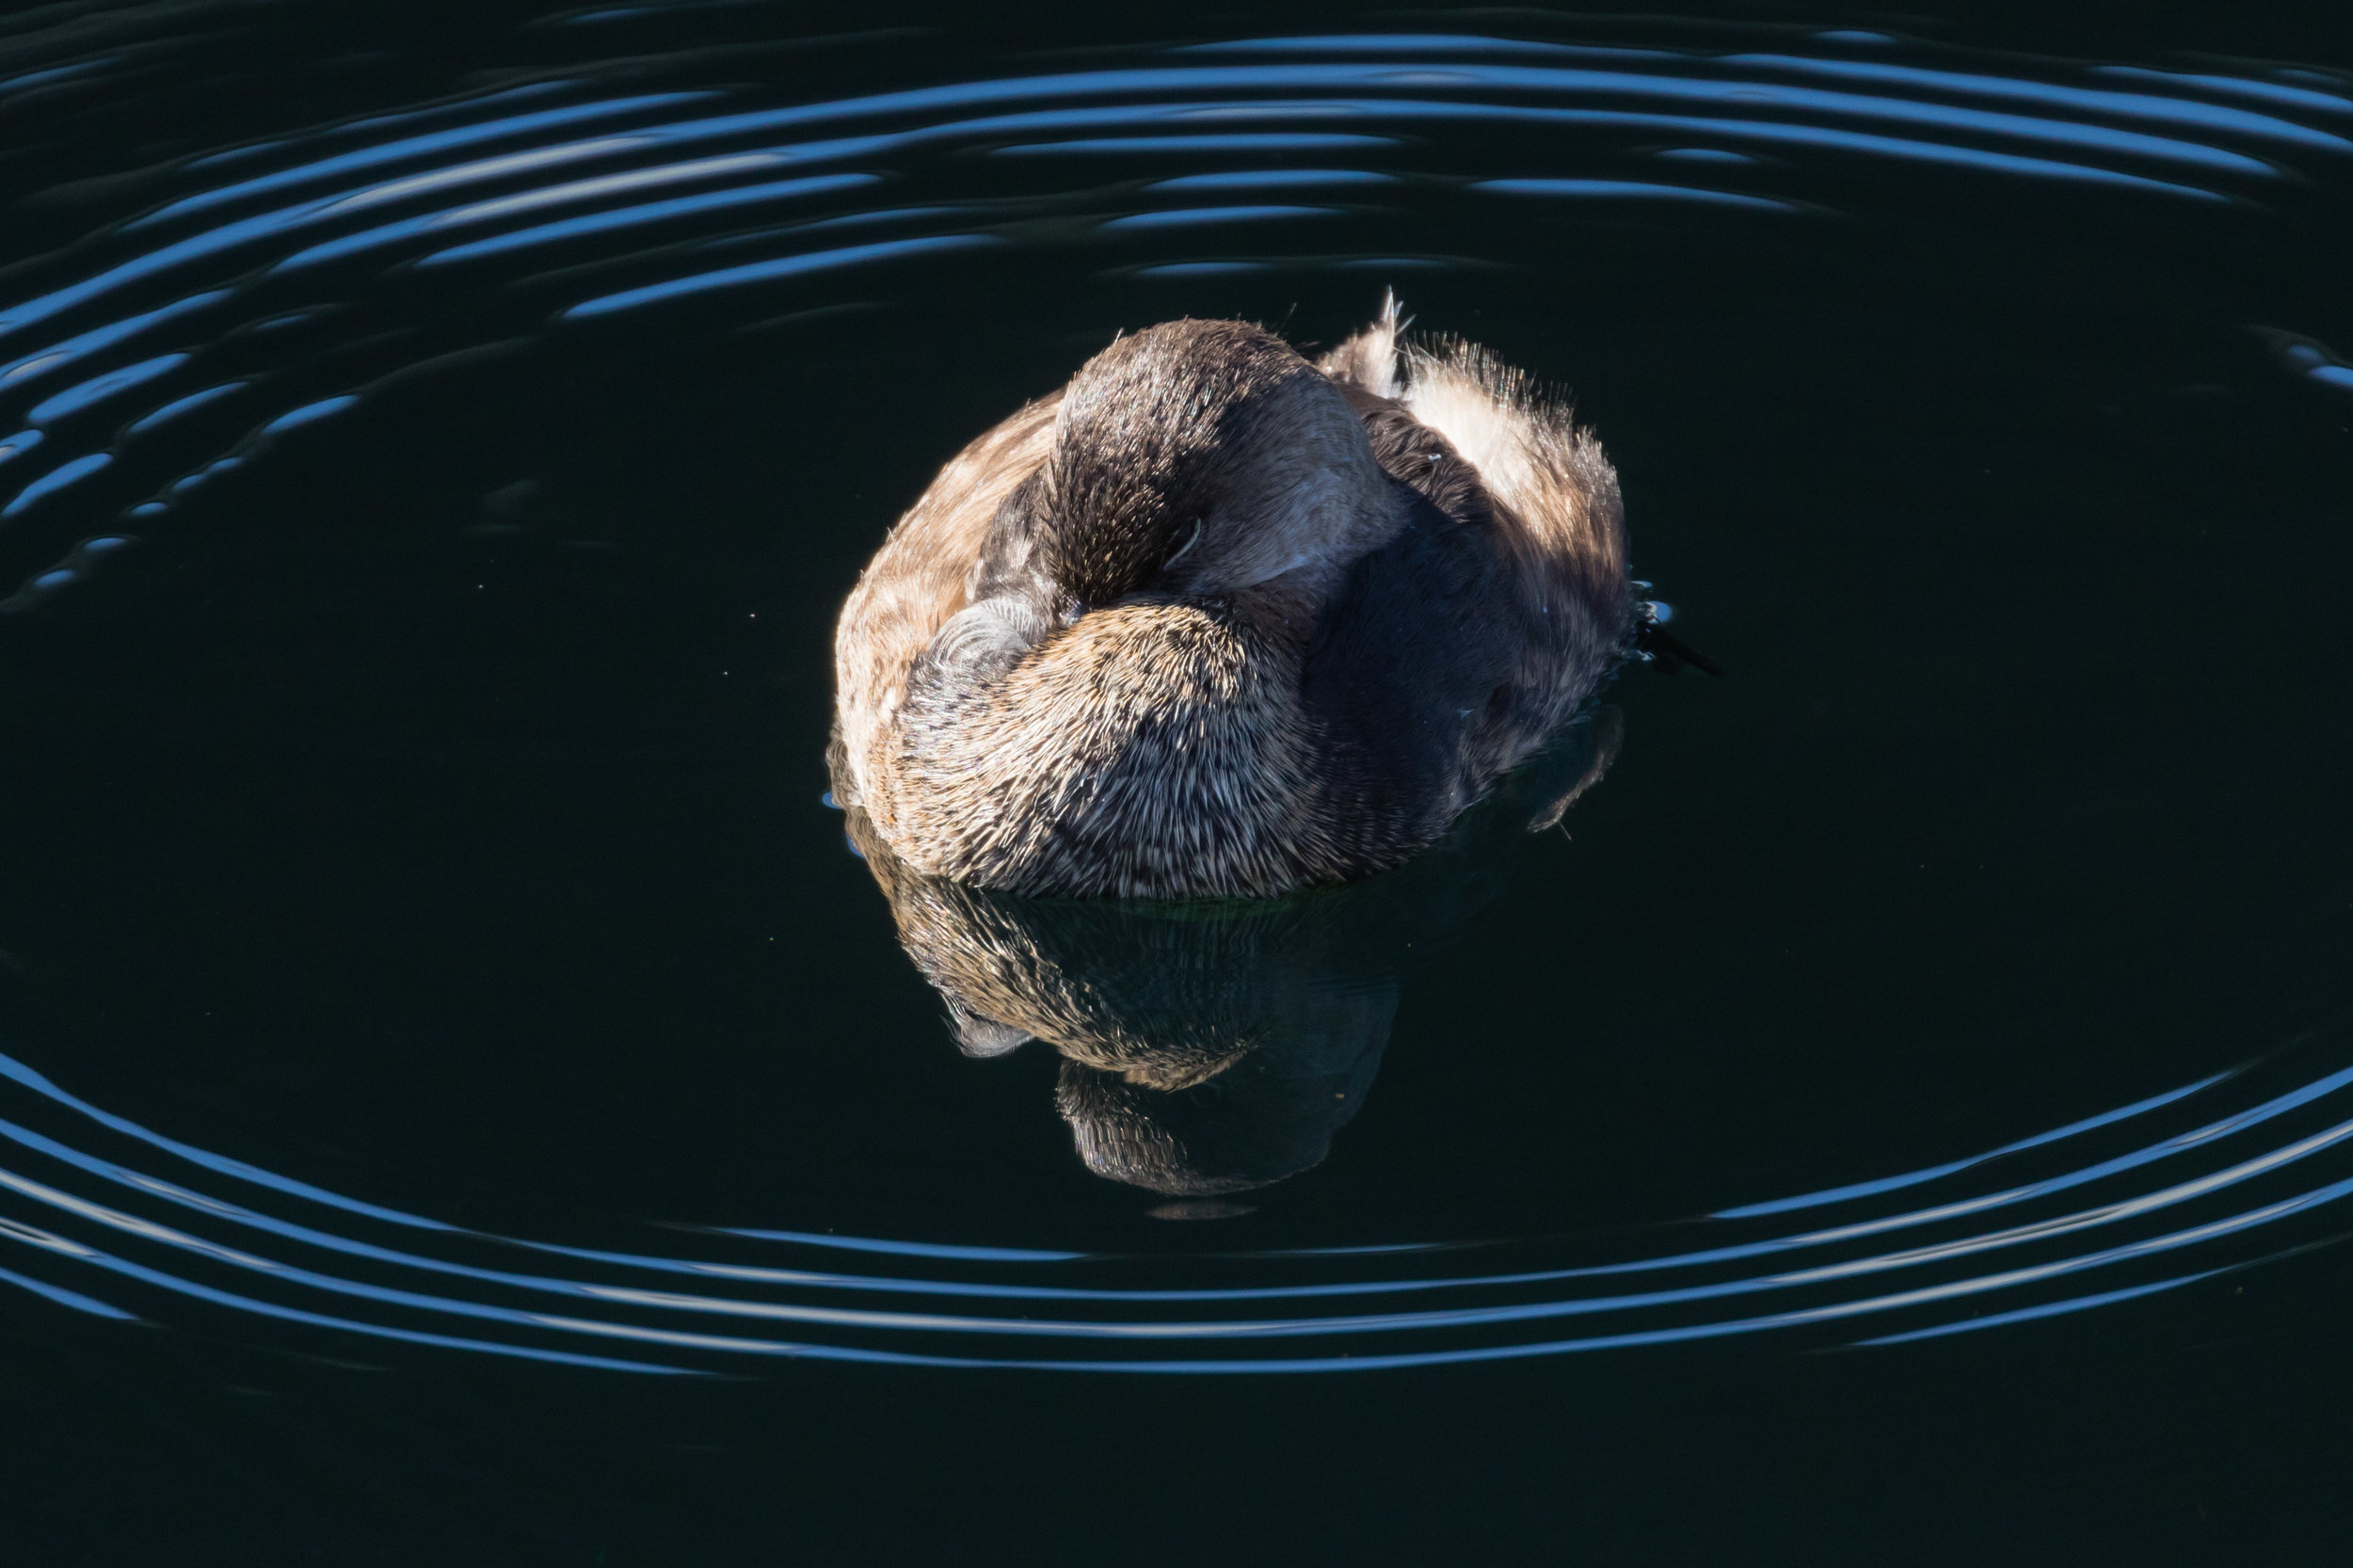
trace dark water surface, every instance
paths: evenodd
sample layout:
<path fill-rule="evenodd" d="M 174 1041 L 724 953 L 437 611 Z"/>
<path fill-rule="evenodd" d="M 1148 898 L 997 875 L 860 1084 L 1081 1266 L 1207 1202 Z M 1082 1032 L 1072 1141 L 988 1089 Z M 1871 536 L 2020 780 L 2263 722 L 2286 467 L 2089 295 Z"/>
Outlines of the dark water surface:
<path fill-rule="evenodd" d="M 2353 750 L 2345 577 L 2353 563 L 2353 49 L 2324 17 L 1446 11 L 909 18 L 753 4 L 496 10 L 194 4 L 40 7 L 0 21 L 0 1316 L 12 1561 L 2327 1562 L 2343 1550 L 2353 1210 Z M 1623 473 L 1637 566 L 1732 679 L 1631 666 L 1610 690 L 1624 749 L 1554 834 L 1477 820 L 1438 862 L 1309 924 L 1369 1033 L 1337 1074 L 1361 1104 L 1303 1175 L 1191 1209 L 1080 1163 L 1048 1046 L 965 1056 L 824 792 L 832 615 L 884 530 L 956 446 L 1126 329 L 1179 314 L 1247 316 L 1329 344 L 1395 288 L 1416 316 L 1570 388 Z"/>

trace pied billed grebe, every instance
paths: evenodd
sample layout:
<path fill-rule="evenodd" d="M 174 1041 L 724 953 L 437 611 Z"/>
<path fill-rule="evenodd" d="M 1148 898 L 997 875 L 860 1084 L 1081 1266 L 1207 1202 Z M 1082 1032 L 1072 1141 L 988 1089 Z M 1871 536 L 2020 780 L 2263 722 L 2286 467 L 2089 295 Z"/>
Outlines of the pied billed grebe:
<path fill-rule="evenodd" d="M 1076 896 L 1261 896 L 1381 871 L 1431 843 L 1497 779 L 1558 733 L 1625 652 L 1635 621 L 1617 481 L 1596 440 L 1515 372 L 1470 344 L 1402 344 L 1394 299 L 1376 324 L 1312 364 L 1273 334 L 1240 321 L 1176 320 L 1114 341 L 1056 394 L 1027 406 L 952 458 L 894 530 L 848 599 L 837 633 L 837 773 L 888 848 L 915 872 L 1019 893 Z"/>

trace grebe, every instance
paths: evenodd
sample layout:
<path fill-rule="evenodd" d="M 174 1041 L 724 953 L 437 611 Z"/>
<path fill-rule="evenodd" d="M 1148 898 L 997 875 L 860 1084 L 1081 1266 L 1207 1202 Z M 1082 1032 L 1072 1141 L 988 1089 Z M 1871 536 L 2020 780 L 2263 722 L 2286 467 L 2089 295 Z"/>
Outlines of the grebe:
<path fill-rule="evenodd" d="M 837 631 L 836 792 L 914 873 L 1020 894 L 1089 897 L 1261 897 L 1383 871 L 1432 843 L 1497 780 L 1561 731 L 1630 648 L 1638 622 L 1616 476 L 1596 440 L 1521 374 L 1465 342 L 1406 343 L 1394 298 L 1372 326 L 1313 363 L 1272 332 L 1239 321 L 1180 319 L 1116 339 L 1056 393 L 1025 407 L 954 456 L 898 524 L 850 594 Z"/>

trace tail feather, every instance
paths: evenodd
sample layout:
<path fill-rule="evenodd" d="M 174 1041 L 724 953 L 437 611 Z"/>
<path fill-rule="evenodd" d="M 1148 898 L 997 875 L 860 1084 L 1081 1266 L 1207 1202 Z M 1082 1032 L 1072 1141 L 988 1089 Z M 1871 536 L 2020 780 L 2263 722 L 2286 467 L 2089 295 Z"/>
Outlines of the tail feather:
<path fill-rule="evenodd" d="M 1373 324 L 1328 353 L 1319 361 L 1318 368 L 1336 382 L 1385 398 L 1398 398 L 1401 391 L 1399 348 L 1401 334 L 1407 323 L 1394 291 L 1386 293 L 1382 312 Z"/>

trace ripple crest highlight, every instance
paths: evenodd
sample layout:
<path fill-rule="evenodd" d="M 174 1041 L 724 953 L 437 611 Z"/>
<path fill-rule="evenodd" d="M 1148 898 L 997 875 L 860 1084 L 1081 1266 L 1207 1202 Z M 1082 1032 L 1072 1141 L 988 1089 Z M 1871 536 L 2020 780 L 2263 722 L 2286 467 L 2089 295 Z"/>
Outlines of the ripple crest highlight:
<path fill-rule="evenodd" d="M 2021 60 L 2014 73 L 1871 35 L 1819 34 L 1811 55 L 1788 47 L 1655 48 L 1458 34 L 1401 33 L 1231 40 L 1134 54 L 1114 66 L 952 81 L 786 104 L 693 79 L 708 62 L 641 60 L 631 78 L 658 89 L 606 92 L 577 72 L 191 158 L 148 180 L 140 209 L 25 271 L 49 280 L 0 308 L 0 512 L 29 583 L 62 584 L 54 552 L 102 529 L 135 540 L 231 459 L 328 408 L 362 408 L 379 383 L 420 367 L 390 348 L 358 352 L 395 325 L 447 360 L 485 342 L 469 318 L 499 316 L 498 342 L 530 342 L 657 308 L 721 327 L 854 289 L 904 297 L 953 289 L 964 259 L 983 248 L 1030 257 L 1048 248 L 1123 277 L 1176 280 L 1273 267 L 1544 266 L 1507 244 L 1464 252 L 1485 202 L 1550 202 L 1574 221 L 1721 225 L 1861 214 L 1900 200 L 1916 175 L 2186 205 L 2238 223 L 2343 184 L 2353 150 L 2353 98 L 2298 80 Z M 1506 167 L 1466 148 L 1502 126 L 1520 149 Z M 224 434 L 213 452 L 190 455 L 185 433 L 200 423 Z M 406 286 L 427 269 L 463 278 L 445 295 Z M 831 236 L 845 224 L 900 231 L 847 245 Z M 360 369 L 327 386 L 312 368 L 329 357 Z M 49 592 L 29 587 L 0 603 L 24 611 Z M 345 309 L 315 311 L 322 286 Z"/>
<path fill-rule="evenodd" d="M 1943 1166 L 1737 1208 L 1643 1235 L 1615 1256 L 1578 1238 L 1220 1256 L 1216 1286 L 1198 1286 L 1203 1259 L 931 1243 L 746 1228 L 707 1229 L 697 1254 L 589 1249 L 485 1234 L 352 1199 L 178 1141 L 96 1107 L 21 1063 L 0 1056 L 12 1104 L 0 1119 L 0 1242 L 14 1253 L 0 1280 L 94 1316 L 191 1322 L 209 1309 L 371 1338 L 643 1372 L 713 1372 L 783 1358 L 1154 1373 L 1261 1373 L 1361 1370 L 1605 1351 L 1771 1334 L 1801 1342 L 1896 1343 L 2088 1309 L 2185 1285 L 2334 1236 L 2353 1190 L 2353 1068 L 2301 1078 L 2279 1061 L 2213 1077 Z M 1919 1188 L 1917 1208 L 1886 1202 Z"/>

